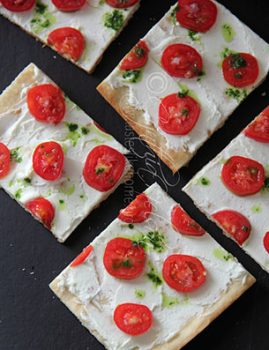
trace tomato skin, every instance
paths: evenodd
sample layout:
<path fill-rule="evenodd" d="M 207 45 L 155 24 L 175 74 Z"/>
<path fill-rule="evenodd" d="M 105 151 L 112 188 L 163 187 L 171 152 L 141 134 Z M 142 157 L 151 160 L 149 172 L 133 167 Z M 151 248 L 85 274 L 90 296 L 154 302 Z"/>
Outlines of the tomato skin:
<path fill-rule="evenodd" d="M 51 124 L 57 124 L 61 122 L 64 117 L 65 113 L 65 102 L 63 94 L 61 90 L 57 87 L 51 84 L 43 84 L 32 87 L 28 90 L 27 95 L 27 102 L 28 108 L 33 117 L 40 122 Z"/>
<path fill-rule="evenodd" d="M 0 179 L 2 179 L 6 176 L 7 176 L 10 171 L 11 159 L 11 155 L 9 150 L 6 146 L 6 145 L 0 142 Z"/>
<path fill-rule="evenodd" d="M 128 223 L 141 223 L 148 219 L 152 211 L 152 205 L 148 197 L 143 193 L 137 196 L 125 209 L 121 210 L 119 215 L 118 218 L 122 221 Z"/>
<path fill-rule="evenodd" d="M 49 141 L 38 145 L 35 150 L 32 158 L 33 164 L 33 168 L 36 174 L 42 178 L 48 181 L 55 181 L 61 177 L 64 164 L 64 153 L 62 149 L 61 145 L 53 141 Z"/>
<path fill-rule="evenodd" d="M 197 258 L 193 256 L 184 255 L 178 254 L 168 256 L 164 262 L 162 272 L 165 282 L 172 288 L 179 292 L 191 292 L 195 290 L 201 286 L 206 280 L 206 270 L 201 261 Z"/>
<path fill-rule="evenodd" d="M 120 279 L 126 280 L 130 280 L 134 279 L 138 277 L 142 274 L 145 264 L 146 260 L 146 256 L 144 248 L 142 246 L 133 244 L 132 240 L 125 238 L 114 238 L 108 242 L 104 253 L 103 262 L 107 272 L 114 277 Z"/>
<path fill-rule="evenodd" d="M 105 192 L 109 190 L 114 187 L 121 177 L 123 173 L 126 161 L 124 156 L 119 152 L 113 148 L 105 145 L 97 146 L 88 154 L 84 167 L 83 174 L 84 178 L 87 184 L 92 187 L 101 192 Z"/>
<path fill-rule="evenodd" d="M 240 156 L 232 156 L 223 166 L 221 174 L 221 177 L 224 184 L 230 191 L 239 196 L 243 196 L 252 195 L 260 191 L 264 184 L 265 178 L 265 171 L 263 165 L 254 160 Z"/>
<path fill-rule="evenodd" d="M 106 3 L 112 7 L 117 8 L 127 8 L 132 6 L 136 4 L 140 0 L 106 0 Z"/>
<path fill-rule="evenodd" d="M 135 45 L 135 46 L 126 56 L 123 60 L 120 65 L 120 69 L 123 70 L 128 70 L 139 69 L 145 66 L 148 60 L 148 57 L 149 49 L 145 41 L 141 40 Z"/>
<path fill-rule="evenodd" d="M 179 0 L 178 3 L 179 9 L 176 14 L 177 21 L 184 27 L 190 30 L 197 32 L 206 32 L 215 24 L 217 16 L 218 11 L 216 5 L 210 0 Z"/>
<path fill-rule="evenodd" d="M 85 5 L 86 1 L 87 0 L 52 0 L 52 3 L 61 11 L 66 12 L 70 12 L 79 10 Z"/>
<path fill-rule="evenodd" d="M 259 66 L 256 58 L 248 53 L 239 53 L 235 54 L 232 54 L 225 58 L 222 64 L 222 68 L 224 79 L 231 85 L 235 87 L 242 88 L 250 85 L 254 83 L 257 79 L 259 75 Z"/>
<path fill-rule="evenodd" d="M 71 267 L 75 267 L 81 265 L 93 251 L 94 249 L 92 245 L 90 245 L 83 249 L 83 250 L 73 261 L 70 265 Z"/>
<path fill-rule="evenodd" d="M 22 12 L 27 11 L 34 7 L 36 0 L 22 0 L 18 1 L 14 0 L 1 0 L 1 4 L 7 9 L 10 11 L 15 12 Z"/>
<path fill-rule="evenodd" d="M 262 111 L 258 117 L 256 117 L 254 121 L 248 125 L 246 129 L 244 131 L 245 136 L 246 136 L 255 140 L 256 141 L 265 143 L 269 143 L 269 107 L 268 107 L 263 111 Z"/>
<path fill-rule="evenodd" d="M 51 202 L 46 199 L 42 197 L 39 197 L 34 199 L 27 202 L 25 206 L 28 211 L 35 217 L 44 224 L 44 226 L 48 228 L 50 231 L 55 215 L 55 210 Z"/>
<path fill-rule="evenodd" d="M 125 333 L 132 336 L 137 336 L 143 334 L 148 331 L 151 327 L 153 322 L 153 318 L 152 313 L 148 307 L 144 305 L 138 304 L 128 303 L 124 303 L 126 304 L 121 304 L 117 306 L 114 312 L 114 321 L 118 328 Z"/>
<path fill-rule="evenodd" d="M 246 217 L 239 213 L 233 210 L 223 210 L 218 212 L 217 212 L 212 215 L 213 219 L 216 220 L 219 225 L 232 237 L 241 245 L 243 245 L 245 241 L 249 238 L 251 231 L 251 225 L 249 221 Z"/>
<path fill-rule="evenodd" d="M 167 46 L 162 55 L 161 62 L 163 67 L 167 72 L 171 76 L 189 79 L 200 76 L 202 72 L 203 66 L 203 61 L 201 56 L 197 50 L 192 47 L 188 45 L 182 44 L 174 44 Z"/>
<path fill-rule="evenodd" d="M 269 232 L 266 232 L 264 236 L 263 242 L 265 250 L 266 250 L 268 254 L 269 252 Z"/>
<path fill-rule="evenodd" d="M 86 45 L 84 37 L 80 31 L 74 28 L 68 27 L 62 27 L 52 31 L 49 35 L 47 40 L 48 44 L 54 48 L 58 53 L 65 56 L 70 59 L 74 61 L 78 61 L 81 57 L 85 49 L 85 45 Z"/>
<path fill-rule="evenodd" d="M 163 98 L 159 106 L 159 127 L 164 131 L 169 134 L 176 135 L 186 135 L 193 129 L 197 122 L 200 115 L 201 109 L 199 103 L 189 96 L 180 97 L 179 95 L 175 93 L 167 96 Z"/>
<path fill-rule="evenodd" d="M 171 212 L 171 220 L 172 226 L 174 230 L 184 235 L 193 236 L 201 236 L 205 234 L 205 230 L 188 215 L 179 205 L 175 205 L 177 206 L 174 206 Z"/>

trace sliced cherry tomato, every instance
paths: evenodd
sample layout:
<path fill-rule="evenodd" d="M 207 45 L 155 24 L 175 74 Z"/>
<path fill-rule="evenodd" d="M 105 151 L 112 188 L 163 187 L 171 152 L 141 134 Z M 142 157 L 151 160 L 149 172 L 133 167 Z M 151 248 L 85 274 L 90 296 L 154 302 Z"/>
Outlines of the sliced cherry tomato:
<path fill-rule="evenodd" d="M 55 214 L 55 210 L 51 202 L 46 199 L 42 197 L 38 197 L 26 203 L 26 209 L 30 211 L 32 215 L 38 219 L 41 222 L 50 230 L 54 219 Z"/>
<path fill-rule="evenodd" d="M 13 12 L 22 12 L 27 11 L 34 7 L 36 0 L 1 0 L 1 2 L 0 3 L 7 9 Z"/>
<path fill-rule="evenodd" d="M 264 237 L 263 241 L 265 250 L 269 253 L 269 232 L 265 232 L 267 233 L 264 235 Z"/>
<path fill-rule="evenodd" d="M 126 209 L 121 210 L 119 215 L 118 218 L 123 221 L 127 223 L 140 223 L 145 221 L 150 215 L 152 211 L 152 205 L 148 197 L 143 193 L 139 195 L 125 208 Z"/>
<path fill-rule="evenodd" d="M 84 249 L 73 261 L 70 265 L 71 267 L 75 267 L 81 265 L 87 258 L 92 252 L 93 250 L 93 246 L 90 245 L 85 248 Z"/>
<path fill-rule="evenodd" d="M 57 124 L 61 122 L 64 117 L 65 113 L 65 102 L 63 94 L 61 90 L 57 87 L 51 84 L 41 84 L 43 85 L 38 85 L 29 89 L 27 95 L 27 102 L 30 113 L 40 122 Z"/>
<path fill-rule="evenodd" d="M 256 117 L 254 121 L 245 129 L 244 133 L 246 136 L 251 138 L 259 142 L 268 143 L 269 143 L 269 107 L 268 107 L 263 111 L 262 111 L 258 117 Z"/>
<path fill-rule="evenodd" d="M 8 175 L 8 174 L 10 170 L 11 157 L 9 149 L 2 143 L 0 143 L 0 179 L 1 179 Z"/>
<path fill-rule="evenodd" d="M 87 0 L 52 0 L 53 4 L 60 10 L 64 12 L 69 12 L 76 11 L 80 9 L 85 5 L 86 1 Z"/>
<path fill-rule="evenodd" d="M 136 278 L 142 274 L 145 265 L 146 257 L 145 251 L 143 247 L 139 245 L 135 245 L 130 239 L 122 238 L 114 238 L 108 242 L 104 253 L 103 262 L 106 269 L 109 274 L 117 278 L 127 280 L 131 280 Z"/>
<path fill-rule="evenodd" d="M 148 307 L 144 305 L 138 304 L 129 303 L 125 303 L 117 306 L 114 312 L 114 321 L 118 328 L 125 333 L 129 335 L 135 336 L 140 335 L 148 331 L 151 327 L 153 322 L 153 318 L 152 313 Z"/>
<path fill-rule="evenodd" d="M 251 225 L 249 221 L 246 217 L 239 213 L 235 211 L 231 210 L 223 210 L 213 214 L 212 216 L 225 231 L 226 232 L 232 237 L 241 245 L 247 240 L 251 232 Z"/>
<path fill-rule="evenodd" d="M 106 0 L 106 3 L 111 6 L 115 8 L 127 8 L 132 6 L 136 4 L 139 0 Z"/>
<path fill-rule="evenodd" d="M 75 28 L 67 27 L 63 27 L 54 30 L 50 33 L 47 40 L 49 45 L 53 47 L 59 54 L 63 55 L 72 60 L 77 61 L 79 60 L 83 53 L 85 48 L 85 39 L 81 32 Z"/>
<path fill-rule="evenodd" d="M 201 55 L 195 49 L 188 45 L 180 44 L 172 44 L 165 49 L 162 55 L 161 61 L 163 68 L 167 71 L 169 75 L 176 77 L 186 78 L 188 79 L 199 76 L 201 75 L 203 67 L 203 61 Z"/>
<path fill-rule="evenodd" d="M 171 255 L 164 261 L 162 273 L 164 279 L 169 286 L 179 292 L 190 292 L 198 288 L 205 282 L 206 278 L 206 270 L 202 263 L 198 258 L 191 256 L 185 255 L 175 254 Z"/>
<path fill-rule="evenodd" d="M 259 73 L 259 68 L 257 60 L 255 57 L 247 53 L 237 53 L 231 54 L 225 58 L 222 64 L 222 69 L 224 78 L 231 86 L 242 88 L 248 86 L 252 84 L 257 80 Z"/>
<path fill-rule="evenodd" d="M 201 236 L 205 234 L 205 230 L 188 215 L 179 205 L 177 205 L 172 209 L 171 216 L 171 222 L 174 229 L 176 231 L 184 235 L 195 236 Z"/>
<path fill-rule="evenodd" d="M 141 68 L 145 66 L 148 60 L 148 57 L 149 49 L 146 43 L 142 40 L 140 40 L 138 44 L 129 52 L 120 65 L 120 69 L 123 70 L 130 70 L 137 69 Z"/>
<path fill-rule="evenodd" d="M 201 111 L 199 103 L 189 96 L 181 96 L 175 93 L 167 96 L 164 98 L 162 100 L 159 107 L 159 127 L 164 131 L 169 134 L 180 135 L 185 135 L 189 133 L 194 127 L 198 120 Z"/>
<path fill-rule="evenodd" d="M 245 196 L 254 194 L 260 191 L 264 184 L 265 178 L 265 171 L 263 165 L 254 160 L 240 156 L 232 156 L 223 166 L 221 174 L 222 180 L 227 188 L 231 191 L 237 195 L 241 196 Z"/>
<path fill-rule="evenodd" d="M 210 0 L 179 0 L 178 3 L 179 8 L 176 14 L 177 21 L 184 27 L 190 30 L 197 32 L 206 32 L 215 24 L 217 16 L 217 8 L 215 4 Z"/>
<path fill-rule="evenodd" d="M 109 190 L 114 187 L 121 177 L 123 173 L 126 161 L 124 156 L 119 152 L 113 148 L 105 145 L 101 145 L 96 147 L 89 153 L 84 166 L 83 173 L 84 178 L 87 184 L 92 187 L 99 191 L 104 192 Z"/>
<path fill-rule="evenodd" d="M 33 160 L 33 168 L 36 174 L 42 178 L 48 181 L 54 181 L 61 177 L 64 164 L 64 153 L 62 149 L 61 145 L 53 141 L 45 142 L 37 146 L 34 152 L 32 160 Z"/>

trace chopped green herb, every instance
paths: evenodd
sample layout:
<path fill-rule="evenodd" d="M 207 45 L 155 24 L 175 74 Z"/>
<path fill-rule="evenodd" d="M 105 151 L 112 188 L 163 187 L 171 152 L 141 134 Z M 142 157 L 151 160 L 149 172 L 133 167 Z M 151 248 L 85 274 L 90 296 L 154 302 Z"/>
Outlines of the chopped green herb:
<path fill-rule="evenodd" d="M 220 54 L 222 60 L 226 58 L 232 54 L 236 54 L 236 52 L 229 49 L 230 48 L 225 47 L 221 53 Z"/>
<path fill-rule="evenodd" d="M 123 267 L 131 268 L 132 266 L 132 264 L 130 260 L 128 259 L 122 262 L 122 264 Z"/>
<path fill-rule="evenodd" d="M 156 288 L 161 285 L 162 285 L 163 282 L 162 279 L 158 273 L 156 269 L 150 261 L 149 264 L 150 270 L 147 274 L 147 276 L 154 285 Z"/>
<path fill-rule="evenodd" d="M 23 189 L 18 189 L 15 193 L 15 198 L 19 200 L 20 198 L 21 200 L 22 190 Z"/>
<path fill-rule="evenodd" d="M 188 116 L 189 114 L 189 110 L 185 108 L 184 107 L 181 111 L 181 114 L 184 116 Z"/>
<path fill-rule="evenodd" d="M 97 168 L 95 172 L 97 173 L 95 174 L 102 174 L 105 170 L 105 168 L 100 168 L 102 167 L 98 168 Z"/>
<path fill-rule="evenodd" d="M 130 223 L 131 224 L 128 224 L 129 229 L 133 229 L 134 227 L 134 225 Z"/>
<path fill-rule="evenodd" d="M 211 181 L 207 178 L 205 177 L 201 177 L 198 181 L 198 183 L 204 186 L 206 186 L 210 185 Z"/>
<path fill-rule="evenodd" d="M 65 183 L 61 184 L 61 185 L 59 189 L 59 192 L 64 194 L 68 196 L 71 196 L 75 191 L 75 185 L 73 184 L 69 185 Z"/>
<path fill-rule="evenodd" d="M 179 304 L 180 302 L 179 303 L 179 298 L 177 297 L 171 297 L 167 295 L 167 294 L 163 292 L 162 295 L 162 307 L 165 308 L 169 308 Z"/>
<path fill-rule="evenodd" d="M 187 96 L 188 96 L 189 92 L 189 90 L 184 90 L 179 92 L 178 91 L 178 96 L 181 98 L 183 98 Z"/>
<path fill-rule="evenodd" d="M 197 101 L 199 101 L 198 97 L 194 91 L 188 88 L 188 86 L 186 84 L 178 83 L 180 90 L 180 92 L 178 94 L 179 97 L 183 98 L 187 96 L 189 96 L 196 100 Z"/>
<path fill-rule="evenodd" d="M 240 228 L 245 232 L 248 232 L 249 231 L 249 227 L 244 225 Z"/>
<path fill-rule="evenodd" d="M 19 154 L 19 151 L 20 147 L 19 147 L 12 149 L 10 152 L 11 155 L 11 159 L 18 163 L 21 163 L 22 162 L 22 158 Z"/>
<path fill-rule="evenodd" d="M 222 35 L 225 41 L 228 42 L 232 42 L 235 36 L 235 32 L 232 27 L 231 25 L 227 24 L 223 24 L 222 27 Z"/>
<path fill-rule="evenodd" d="M 262 211 L 262 209 L 260 205 L 254 205 L 251 207 L 251 211 L 254 213 L 261 213 Z"/>
<path fill-rule="evenodd" d="M 145 56 L 145 51 L 142 47 L 136 46 L 134 52 L 135 50 L 135 55 L 139 58 L 141 58 Z"/>
<path fill-rule="evenodd" d="M 179 5 L 176 5 L 172 10 L 170 16 L 170 18 L 173 24 L 176 25 L 177 23 L 176 14 L 179 10 Z"/>
<path fill-rule="evenodd" d="M 89 133 L 89 129 L 86 127 L 81 127 L 81 131 L 83 135 L 87 135 Z"/>
<path fill-rule="evenodd" d="M 24 182 L 29 185 L 30 184 L 31 184 L 32 179 L 28 177 L 26 177 L 25 179 L 24 177 Z"/>
<path fill-rule="evenodd" d="M 64 210 L 65 206 L 65 201 L 63 199 L 59 199 L 59 206 L 60 210 Z"/>
<path fill-rule="evenodd" d="M 269 192 L 269 178 L 266 178 L 264 184 L 264 189 L 268 190 Z"/>
<path fill-rule="evenodd" d="M 133 242 L 134 245 L 139 245 L 143 247 L 144 249 L 153 250 L 159 253 L 165 252 L 166 248 L 166 241 L 165 236 L 161 233 L 157 231 L 151 231 L 147 233 L 146 234 L 142 233 L 139 234 L 134 237 Z"/>
<path fill-rule="evenodd" d="M 213 250 L 213 254 L 217 259 L 225 261 L 230 261 L 228 260 L 234 259 L 232 255 L 223 249 L 221 248 L 216 248 Z"/>
<path fill-rule="evenodd" d="M 143 299 L 145 297 L 145 293 L 146 294 L 144 290 L 137 289 L 136 288 L 135 293 L 136 298 L 141 299 Z"/>
<path fill-rule="evenodd" d="M 122 28 L 124 21 L 124 16 L 121 10 L 115 10 L 114 11 L 105 13 L 104 18 L 104 25 L 108 28 L 118 31 Z"/>
<path fill-rule="evenodd" d="M 140 70 L 127 70 L 123 72 L 122 76 L 127 82 L 132 83 L 136 83 L 140 80 L 142 75 L 142 71 Z"/>
<path fill-rule="evenodd" d="M 78 124 L 70 123 L 65 123 L 68 128 L 70 132 L 73 132 L 77 130 L 78 128 Z"/>
<path fill-rule="evenodd" d="M 56 19 L 54 15 L 48 11 L 48 6 L 39 0 L 36 4 L 34 11 L 34 16 L 31 21 L 30 24 L 31 24 L 31 28 L 35 34 L 40 34 L 44 29 L 49 27 L 53 24 L 56 23 Z"/>
<path fill-rule="evenodd" d="M 199 34 L 199 33 L 196 32 L 191 30 L 188 30 L 188 35 L 191 40 L 195 42 L 201 43 L 201 38 Z"/>
<path fill-rule="evenodd" d="M 241 68 L 246 67 L 247 63 L 245 59 L 238 53 L 233 53 L 235 54 L 231 54 L 231 65 L 234 69 L 238 69 Z"/>
<path fill-rule="evenodd" d="M 235 99 L 239 102 L 242 101 L 246 98 L 248 94 L 246 89 L 231 88 L 227 88 L 225 91 L 226 96 L 229 96 L 227 97 Z"/>

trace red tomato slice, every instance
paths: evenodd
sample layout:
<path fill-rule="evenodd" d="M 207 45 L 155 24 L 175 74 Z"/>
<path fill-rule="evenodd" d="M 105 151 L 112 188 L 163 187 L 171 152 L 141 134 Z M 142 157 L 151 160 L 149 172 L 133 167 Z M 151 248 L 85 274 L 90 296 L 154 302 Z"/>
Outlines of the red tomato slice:
<path fill-rule="evenodd" d="M 53 141 L 49 141 L 51 142 L 46 142 L 38 145 L 35 150 L 32 158 L 33 164 L 33 168 L 36 174 L 42 178 L 48 181 L 55 181 L 61 177 L 64 164 L 64 153 L 61 146 L 57 143 Z"/>
<path fill-rule="evenodd" d="M 138 44 L 131 50 L 123 60 L 120 65 L 120 69 L 123 70 L 130 70 L 137 69 L 141 68 L 145 66 L 148 60 L 148 57 L 149 49 L 146 43 L 142 40 L 140 40 Z"/>
<path fill-rule="evenodd" d="M 40 221 L 50 230 L 54 219 L 55 214 L 55 210 L 51 202 L 46 199 L 42 197 L 38 197 L 26 203 L 26 209 L 30 211 L 32 215 L 38 219 Z"/>
<path fill-rule="evenodd" d="M 125 333 L 129 335 L 136 336 L 140 335 L 148 331 L 151 327 L 153 322 L 153 318 L 152 313 L 148 307 L 144 305 L 138 304 L 126 303 L 117 306 L 114 312 L 114 321 L 118 328 Z"/>
<path fill-rule="evenodd" d="M 146 257 L 144 248 L 142 246 L 133 244 L 132 240 L 124 238 L 116 238 L 109 241 L 107 245 L 104 253 L 103 262 L 106 269 L 109 274 L 117 278 L 127 280 L 131 280 L 136 278 L 142 274 L 145 265 Z"/>
<path fill-rule="evenodd" d="M 52 0 L 53 4 L 60 10 L 64 12 L 69 12 L 76 11 L 82 8 L 86 2 L 86 0 Z"/>
<path fill-rule="evenodd" d="M 257 80 L 259 73 L 259 68 L 257 60 L 255 57 L 247 53 L 235 53 L 237 54 L 232 54 L 225 58 L 222 65 L 222 69 L 224 78 L 231 86 L 242 88 L 248 86 L 252 84 Z"/>
<path fill-rule="evenodd" d="M 163 52 L 161 60 L 163 68 L 167 71 L 169 75 L 176 77 L 186 78 L 188 79 L 199 76 L 201 75 L 203 67 L 203 63 L 201 55 L 193 48 L 191 46 L 182 44 L 174 44 L 167 47 Z"/>
<path fill-rule="evenodd" d="M 217 16 L 217 8 L 215 4 L 210 0 L 179 0 L 178 3 L 179 9 L 176 14 L 177 21 L 184 27 L 190 30 L 197 32 L 206 32 L 215 24 Z"/>
<path fill-rule="evenodd" d="M 7 9 L 13 12 L 22 12 L 30 10 L 35 5 L 36 1 L 34 0 L 1 0 L 1 2 L 0 3 Z"/>
<path fill-rule="evenodd" d="M 48 45 L 52 46 L 59 54 L 63 55 L 72 60 L 77 61 L 79 60 L 83 53 L 85 48 L 85 39 L 81 32 L 75 28 L 67 27 L 63 27 L 54 30 L 49 34 L 47 39 Z"/>
<path fill-rule="evenodd" d="M 262 111 L 258 117 L 256 117 L 254 121 L 244 130 L 244 134 L 248 137 L 252 138 L 256 141 L 265 143 L 269 143 L 269 107 L 268 107 L 263 111 Z"/>
<path fill-rule="evenodd" d="M 178 94 L 171 94 L 162 99 L 159 108 L 159 127 L 164 131 L 169 134 L 180 135 L 185 135 L 189 133 L 194 127 L 198 120 L 201 111 L 199 103 L 189 96 L 180 97 Z"/>
<path fill-rule="evenodd" d="M 106 0 L 106 3 L 111 6 L 115 8 L 127 8 L 132 6 L 136 4 L 139 0 Z"/>
<path fill-rule="evenodd" d="M 119 152 L 113 148 L 105 145 L 101 145 L 96 147 L 89 153 L 84 166 L 83 173 L 84 178 L 87 184 L 92 187 L 99 191 L 104 192 L 109 190 L 114 187 L 121 177 L 123 173 L 126 161 L 124 156 Z"/>
<path fill-rule="evenodd" d="M 93 246 L 90 245 L 85 248 L 84 249 L 73 261 L 70 265 L 71 267 L 75 267 L 81 265 L 87 258 L 92 252 L 93 250 Z"/>
<path fill-rule="evenodd" d="M 266 232 L 266 233 L 263 240 L 265 250 L 269 253 L 269 232 Z"/>
<path fill-rule="evenodd" d="M 241 245 L 247 240 L 251 232 L 251 225 L 249 221 L 246 217 L 239 213 L 235 211 L 231 210 L 223 210 L 213 214 L 212 216 L 225 231 L 226 232 L 232 237 Z"/>
<path fill-rule="evenodd" d="M 0 179 L 4 178 L 9 173 L 10 169 L 11 157 L 9 149 L 2 143 L 0 143 Z"/>
<path fill-rule="evenodd" d="M 126 209 L 121 210 L 119 215 L 118 218 L 123 221 L 127 223 L 140 223 L 145 221 L 150 215 L 152 211 L 152 205 L 148 197 L 143 193 L 139 195 L 125 208 Z"/>
<path fill-rule="evenodd" d="M 172 209 L 171 216 L 171 222 L 174 229 L 176 231 L 184 235 L 195 236 L 201 236 L 205 234 L 205 230 L 188 215 L 179 205 L 177 205 Z"/>
<path fill-rule="evenodd" d="M 221 174 L 222 180 L 227 188 L 231 191 L 237 195 L 241 196 L 245 196 L 254 194 L 260 191 L 264 184 L 265 178 L 265 171 L 263 165 L 254 160 L 240 156 L 232 156 L 223 166 Z"/>
<path fill-rule="evenodd" d="M 191 256 L 185 255 L 175 254 L 171 255 L 164 261 L 162 273 L 164 279 L 169 286 L 179 292 L 190 292 L 198 288 L 205 282 L 206 278 L 206 270 L 202 263 L 198 258 Z"/>
<path fill-rule="evenodd" d="M 38 121 L 51 124 L 57 124 L 61 122 L 64 117 L 65 113 L 65 102 L 63 94 L 61 90 L 57 87 L 51 84 L 41 84 L 43 85 L 38 85 L 29 89 L 27 95 L 27 102 L 30 113 L 35 117 Z"/>

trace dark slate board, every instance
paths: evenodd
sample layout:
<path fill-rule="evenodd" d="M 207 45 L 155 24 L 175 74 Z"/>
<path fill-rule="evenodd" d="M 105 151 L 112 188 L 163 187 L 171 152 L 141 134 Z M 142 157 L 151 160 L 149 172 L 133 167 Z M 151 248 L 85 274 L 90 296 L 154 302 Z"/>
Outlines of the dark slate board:
<path fill-rule="evenodd" d="M 34 62 L 42 69 L 80 106 L 92 116 L 122 143 L 131 148 L 134 141 L 135 155 L 131 155 L 136 172 L 132 186 L 134 194 L 144 190 L 150 184 L 157 180 L 161 185 L 166 184 L 169 194 L 183 205 L 224 247 L 232 252 L 257 279 L 257 284 L 200 335 L 186 346 L 185 350 L 225 350 L 229 349 L 268 350 L 269 288 L 269 277 L 253 260 L 245 255 L 233 242 L 222 236 L 220 231 L 201 214 L 193 205 L 191 200 L 179 190 L 204 165 L 226 146 L 229 141 L 264 107 L 269 104 L 269 94 L 262 96 L 262 92 L 268 92 L 268 80 L 249 97 L 236 111 L 224 127 L 210 139 L 191 161 L 189 167 L 183 169 L 174 176 L 145 145 L 132 132 L 130 141 L 130 131 L 121 119 L 96 91 L 96 85 L 105 78 L 134 43 L 150 29 L 154 23 L 162 17 L 175 0 L 142 0 L 141 7 L 124 31 L 108 50 L 93 75 L 88 75 L 40 44 L 17 27 L 1 17 L 0 22 L 0 91 L 10 84 L 20 71 L 30 62 Z M 87 350 L 102 350 L 103 348 L 80 324 L 70 312 L 53 295 L 48 286 L 49 282 L 97 235 L 113 220 L 129 195 L 126 188 L 122 186 L 76 230 L 66 244 L 60 245 L 40 224 L 36 222 L 2 191 L 0 191 L 0 258 L 0 350 Z M 269 42 L 269 16 L 267 0 L 243 1 L 221 0 L 223 4 L 265 39 Z"/>

